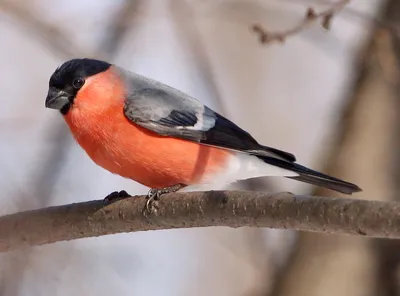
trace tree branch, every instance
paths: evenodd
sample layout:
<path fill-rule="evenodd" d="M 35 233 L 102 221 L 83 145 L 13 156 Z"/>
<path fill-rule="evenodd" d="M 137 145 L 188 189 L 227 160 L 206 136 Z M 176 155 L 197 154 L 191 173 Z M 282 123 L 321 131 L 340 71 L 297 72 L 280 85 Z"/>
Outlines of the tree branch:
<path fill-rule="evenodd" d="M 348 3 L 349 5 L 350 0 L 340 0 L 335 3 L 329 8 L 321 12 L 317 13 L 313 8 L 309 7 L 306 12 L 305 16 L 302 21 L 297 24 L 297 25 L 290 29 L 279 32 L 269 32 L 260 25 L 256 24 L 252 26 L 252 30 L 259 35 L 259 39 L 262 44 L 269 43 L 275 41 L 284 42 L 287 38 L 297 34 L 316 22 L 320 21 L 323 28 L 327 30 L 330 29 L 332 20 L 335 14 L 339 13 Z"/>
<path fill-rule="evenodd" d="M 95 237 L 110 234 L 151 230 L 216 226 L 243 227 L 264 227 L 330 233 L 359 235 L 375 237 L 400 238 L 400 203 L 304 196 L 297 196 L 290 193 L 269 194 L 261 192 L 239 191 L 211 191 L 209 192 L 195 192 L 170 194 L 163 196 L 156 206 L 157 210 L 150 213 L 144 211 L 146 200 L 144 196 L 138 196 L 118 201 L 106 207 L 102 207 L 102 200 L 86 202 L 47 208 L 4 216 L 0 218 L 0 253 L 28 246 L 33 246 L 88 237 Z"/>

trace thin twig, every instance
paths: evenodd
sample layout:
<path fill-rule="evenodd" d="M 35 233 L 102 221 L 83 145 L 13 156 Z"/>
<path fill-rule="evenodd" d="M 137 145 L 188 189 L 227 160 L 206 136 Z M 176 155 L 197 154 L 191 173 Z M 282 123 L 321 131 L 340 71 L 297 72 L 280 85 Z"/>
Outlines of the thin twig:
<path fill-rule="evenodd" d="M 317 13 L 313 8 L 309 7 L 306 12 L 305 16 L 301 22 L 292 28 L 290 29 L 279 32 L 270 32 L 264 29 L 261 25 L 257 24 L 253 25 L 252 29 L 255 33 L 259 35 L 260 42 L 264 44 L 276 41 L 283 43 L 287 38 L 297 34 L 304 30 L 316 22 L 320 21 L 323 28 L 327 30 L 330 29 L 332 21 L 334 15 L 341 11 L 348 3 L 349 5 L 350 0 L 340 0 L 332 5 L 331 7 L 321 12 Z"/>
<path fill-rule="evenodd" d="M 331 198 L 304 196 L 297 196 L 290 193 L 269 194 L 262 192 L 238 191 L 210 191 L 167 194 L 154 206 L 155 210 L 151 213 L 145 212 L 146 196 L 138 196 L 118 201 L 106 207 L 102 206 L 102 200 L 72 204 L 19 213 L 0 217 L 0 253 L 28 246 L 33 246 L 88 237 L 95 237 L 110 234 L 151 230 L 216 226 L 243 227 L 264 227 L 330 233 L 359 235 L 373 237 L 400 238 L 400 202 L 384 202 L 338 198 Z"/>

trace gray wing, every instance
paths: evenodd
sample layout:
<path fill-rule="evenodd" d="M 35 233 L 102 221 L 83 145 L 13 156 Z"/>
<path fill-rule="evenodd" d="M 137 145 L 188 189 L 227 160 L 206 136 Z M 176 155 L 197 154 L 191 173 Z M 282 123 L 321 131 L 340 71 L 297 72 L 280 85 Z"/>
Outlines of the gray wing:
<path fill-rule="evenodd" d="M 128 119 L 137 124 L 160 135 L 180 138 L 201 143 L 207 145 L 240 151 L 260 156 L 267 156 L 276 157 L 293 163 L 296 159 L 292 154 L 273 148 L 261 145 L 248 133 L 240 128 L 232 122 L 215 112 L 198 101 L 179 91 L 159 83 L 150 84 L 146 79 L 148 83 L 138 82 L 132 82 L 135 84 L 125 102 L 124 113 Z"/>
<path fill-rule="evenodd" d="M 136 91 L 127 98 L 124 108 L 124 113 L 127 118 L 141 126 L 164 136 L 172 136 L 186 139 L 198 142 L 205 139 L 205 133 L 215 125 L 216 119 L 216 114 L 210 109 L 201 104 L 200 102 L 192 100 L 185 101 L 179 97 L 164 90 L 153 88 L 144 88 Z"/>

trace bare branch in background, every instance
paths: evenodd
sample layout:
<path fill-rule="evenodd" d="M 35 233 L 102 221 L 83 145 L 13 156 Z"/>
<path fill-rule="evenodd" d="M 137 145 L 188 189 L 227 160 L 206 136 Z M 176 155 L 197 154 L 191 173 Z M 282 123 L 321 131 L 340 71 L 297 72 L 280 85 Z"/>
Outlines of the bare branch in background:
<path fill-rule="evenodd" d="M 400 24 L 398 21 L 379 18 L 373 17 L 367 14 L 347 6 L 340 12 L 341 16 L 345 16 L 362 21 L 367 25 L 372 24 L 377 28 L 387 29 L 392 35 L 398 39 L 400 39 Z M 306 4 L 311 2 L 320 4 L 322 3 L 327 4 L 332 3 L 331 1 L 315 0 L 304 0 Z M 299 0 L 285 0 L 288 2 L 299 3 Z M 386 0 L 381 2 L 384 4 Z M 385 5 L 380 5 L 383 6 Z"/>
<path fill-rule="evenodd" d="M 88 237 L 94 237 L 110 234 L 151 230 L 216 226 L 243 227 L 264 227 L 328 233 L 360 235 L 370 237 L 400 238 L 400 202 L 385 202 L 349 199 L 305 196 L 297 196 L 290 193 L 269 194 L 261 192 L 239 191 L 211 191 L 209 192 L 193 192 L 165 194 L 154 206 L 152 213 L 146 212 L 146 196 L 136 196 L 118 201 L 106 207 L 102 206 L 102 200 L 72 204 L 19 213 L 0 217 L 0 251 L 4 252 L 20 248 Z"/>
<path fill-rule="evenodd" d="M 272 43 L 273 41 L 284 42 L 287 38 L 297 34 L 319 21 L 324 29 L 330 29 L 332 20 L 335 14 L 339 13 L 347 4 L 349 4 L 350 0 L 341 0 L 336 3 L 332 5 L 329 9 L 317 13 L 313 8 L 309 7 L 306 12 L 304 19 L 297 25 L 290 29 L 279 32 L 270 32 L 258 24 L 253 25 L 252 29 L 255 33 L 259 35 L 259 39 L 262 44 Z"/>

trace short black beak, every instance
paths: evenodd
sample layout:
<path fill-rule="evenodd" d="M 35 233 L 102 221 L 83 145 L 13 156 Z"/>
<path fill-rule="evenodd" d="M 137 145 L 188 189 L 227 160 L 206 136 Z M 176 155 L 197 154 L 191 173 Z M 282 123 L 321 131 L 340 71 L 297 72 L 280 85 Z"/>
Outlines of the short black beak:
<path fill-rule="evenodd" d="M 65 92 L 61 90 L 53 89 L 55 88 L 50 88 L 48 92 L 48 94 L 45 101 L 45 106 L 46 108 L 50 108 L 60 110 L 62 109 L 71 103 L 69 99 L 70 96 Z"/>

